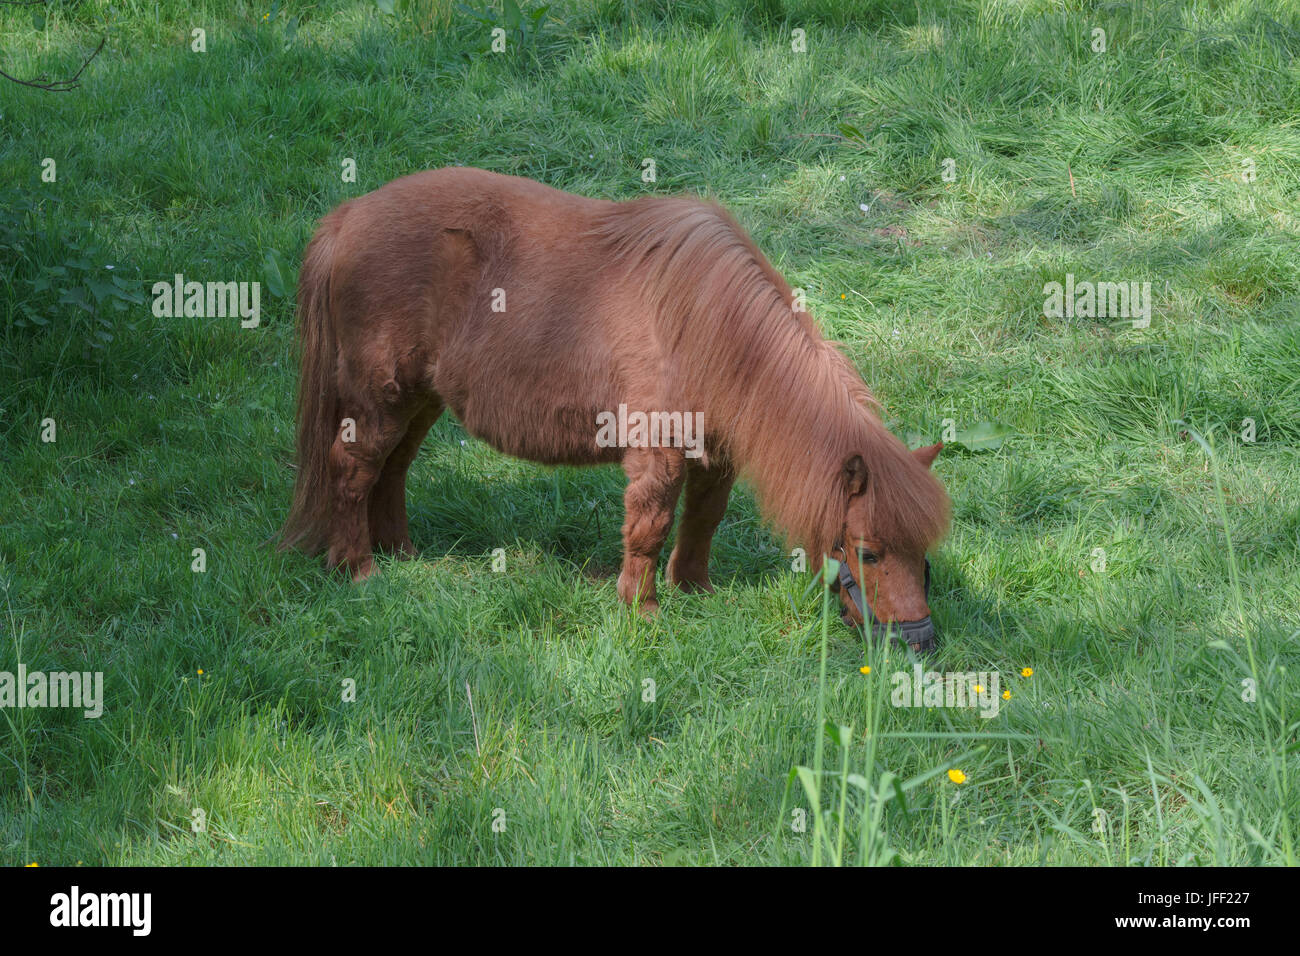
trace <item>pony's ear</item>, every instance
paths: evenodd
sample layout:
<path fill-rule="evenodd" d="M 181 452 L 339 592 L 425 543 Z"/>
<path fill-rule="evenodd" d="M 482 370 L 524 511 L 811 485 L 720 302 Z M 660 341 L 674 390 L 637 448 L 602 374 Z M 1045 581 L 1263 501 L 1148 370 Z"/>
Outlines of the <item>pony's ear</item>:
<path fill-rule="evenodd" d="M 935 459 L 943 447 L 943 443 L 941 442 L 931 446 L 915 449 L 912 453 L 921 464 L 928 469 L 932 466 Z"/>
<path fill-rule="evenodd" d="M 862 456 L 854 454 L 844 462 L 844 474 L 846 486 L 851 497 L 862 493 L 866 486 L 868 475 L 867 468 Z"/>

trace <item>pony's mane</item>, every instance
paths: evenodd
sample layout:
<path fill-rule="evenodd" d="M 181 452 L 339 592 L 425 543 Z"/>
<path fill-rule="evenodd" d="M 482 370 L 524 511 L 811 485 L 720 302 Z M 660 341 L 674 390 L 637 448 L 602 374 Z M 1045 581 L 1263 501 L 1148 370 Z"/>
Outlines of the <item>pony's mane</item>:
<path fill-rule="evenodd" d="M 761 511 L 789 543 L 803 546 L 815 568 L 830 549 L 844 522 L 848 496 L 845 462 L 861 454 L 869 473 L 864 494 L 873 532 L 889 544 L 920 552 L 937 543 L 947 528 L 950 504 L 942 485 L 879 420 L 875 398 L 840 349 L 822 336 L 810 314 L 793 310 L 793 292 L 734 219 L 717 204 L 689 198 L 645 198 L 616 204 L 596 222 L 592 236 L 603 240 L 613 277 L 631 285 L 642 308 L 650 309 L 652 333 L 671 366 L 664 370 L 671 394 L 663 398 L 687 401 L 683 410 L 702 411 L 710 444 L 717 442 L 756 492 Z"/>

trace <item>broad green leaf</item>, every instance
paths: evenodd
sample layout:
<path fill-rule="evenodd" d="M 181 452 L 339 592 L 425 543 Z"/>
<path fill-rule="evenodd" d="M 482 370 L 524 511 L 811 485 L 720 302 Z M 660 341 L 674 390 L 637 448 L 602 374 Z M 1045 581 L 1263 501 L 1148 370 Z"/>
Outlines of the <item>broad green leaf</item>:
<path fill-rule="evenodd" d="M 994 450 L 1000 447 L 1007 439 L 1015 434 L 1015 430 L 1011 427 L 994 422 L 981 422 L 969 428 L 957 432 L 953 444 L 970 451 L 979 451 Z"/>
<path fill-rule="evenodd" d="M 810 768 L 800 766 L 796 768 L 801 783 L 812 807 L 820 807 L 820 799 L 819 784 L 814 773 Z"/>
<path fill-rule="evenodd" d="M 264 277 L 268 290 L 277 297 L 283 298 L 291 296 L 294 286 L 288 269 L 278 251 L 272 249 L 267 252 L 264 262 Z"/>
<path fill-rule="evenodd" d="M 852 730 L 849 726 L 833 724 L 833 722 L 827 721 L 824 729 L 834 744 L 840 747 L 846 747 L 851 743 L 852 735 Z"/>

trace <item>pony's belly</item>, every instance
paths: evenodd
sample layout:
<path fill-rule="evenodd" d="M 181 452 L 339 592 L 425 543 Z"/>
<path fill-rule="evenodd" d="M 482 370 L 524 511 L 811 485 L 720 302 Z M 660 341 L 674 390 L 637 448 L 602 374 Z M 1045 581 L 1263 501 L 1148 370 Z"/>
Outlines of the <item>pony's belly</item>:
<path fill-rule="evenodd" d="M 457 407 L 453 403 L 452 410 L 468 432 L 500 452 L 514 457 L 549 465 L 590 465 L 621 461 L 623 449 L 616 447 L 601 447 L 598 441 L 597 409 L 565 407 L 542 408 L 535 403 L 511 401 L 503 396 L 495 400 L 468 401 Z"/>
<path fill-rule="evenodd" d="M 559 330 L 523 346 L 529 339 L 505 324 L 487 334 L 464 337 L 439 357 L 434 375 L 437 392 L 470 434 L 508 455 L 545 464 L 588 465 L 622 460 L 622 449 L 599 442 L 601 413 L 618 407 L 612 395 L 619 391 L 609 370 L 610 361 L 590 342 L 574 341 L 572 329 Z"/>

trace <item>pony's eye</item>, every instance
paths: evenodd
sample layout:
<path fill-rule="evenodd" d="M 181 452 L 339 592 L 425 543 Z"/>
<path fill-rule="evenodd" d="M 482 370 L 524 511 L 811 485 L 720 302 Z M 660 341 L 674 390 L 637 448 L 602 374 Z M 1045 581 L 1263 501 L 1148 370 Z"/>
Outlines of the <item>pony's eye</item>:
<path fill-rule="evenodd" d="M 878 564 L 879 556 L 874 552 L 864 548 L 859 548 L 858 552 L 861 562 L 865 564 L 872 565 Z"/>

